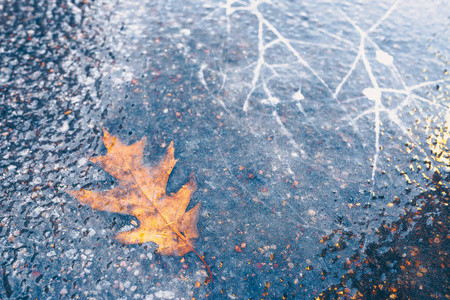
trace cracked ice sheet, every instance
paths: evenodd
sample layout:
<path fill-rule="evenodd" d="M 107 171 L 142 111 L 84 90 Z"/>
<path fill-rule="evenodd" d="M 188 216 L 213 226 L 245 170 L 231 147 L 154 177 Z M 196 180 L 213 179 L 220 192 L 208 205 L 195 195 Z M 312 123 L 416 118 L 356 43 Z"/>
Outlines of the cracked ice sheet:
<path fill-rule="evenodd" d="M 319 269 L 328 267 L 315 258 L 317 237 L 337 227 L 360 233 L 368 233 L 382 221 L 377 215 L 394 196 L 403 194 L 407 185 L 398 172 L 408 166 L 410 158 L 404 155 L 404 143 L 414 143 L 419 154 L 426 133 L 415 125 L 429 116 L 439 116 L 446 106 L 437 96 L 447 84 L 445 74 L 446 26 L 435 20 L 445 20 L 444 3 L 414 4 L 398 1 L 379 1 L 375 3 L 340 3 L 315 1 L 298 3 L 279 1 L 216 1 L 186 2 L 182 5 L 175 1 L 161 2 L 155 6 L 127 1 L 116 7 L 111 20 L 121 30 L 111 35 L 113 48 L 117 54 L 116 77 L 125 79 L 127 72 L 133 72 L 135 78 L 152 78 L 143 92 L 157 91 L 143 103 L 148 113 L 140 115 L 129 106 L 140 99 L 134 96 L 124 104 L 133 118 L 147 123 L 156 132 L 173 131 L 170 116 L 179 111 L 185 118 L 174 138 L 186 142 L 184 155 L 199 169 L 204 168 L 204 188 L 212 190 L 204 204 L 214 216 L 207 226 L 209 233 L 208 240 L 215 245 L 242 243 L 239 239 L 220 237 L 233 234 L 233 230 L 244 231 L 243 241 L 255 248 L 273 245 L 279 247 L 296 246 L 289 258 L 297 264 L 280 275 L 299 279 L 311 289 L 320 287 L 311 271 L 304 280 L 299 271 L 304 269 L 309 261 Z M 115 99 L 125 99 L 130 93 L 119 84 L 115 86 Z M 224 231 L 219 229 L 222 220 L 217 211 L 231 214 L 226 223 L 232 226 Z M 221 282 L 226 290 L 244 293 L 245 286 Z M 180 77 L 177 99 L 171 100 L 174 88 L 172 78 Z M 232 270 L 234 253 L 220 255 Z M 195 156 L 196 151 L 206 151 L 209 163 Z M 244 269 L 230 276 L 236 280 L 251 271 Z M 383 220 L 388 220 L 400 212 L 393 208 Z M 270 234 L 245 229 L 248 224 L 255 228 L 261 228 Z M 235 190 L 231 195 L 218 192 L 221 188 Z M 165 109 L 151 103 L 156 99 L 161 102 Z M 349 205 L 355 207 L 371 207 L 346 211 Z M 367 234 L 367 244 L 374 238 Z M 203 175 L 199 170 L 196 175 L 201 179 Z M 214 121 L 208 121 L 207 116 L 213 116 Z"/>
<path fill-rule="evenodd" d="M 203 204 L 211 215 L 205 239 L 223 250 L 204 245 L 213 256 L 222 258 L 230 264 L 223 269 L 234 280 L 252 273 L 251 268 L 234 271 L 246 259 L 264 260 L 248 255 L 235 261 L 235 253 L 225 251 L 225 244 L 240 245 L 243 240 L 254 248 L 295 246 L 289 257 L 296 265 L 286 263 L 284 272 L 271 269 L 273 276 L 291 277 L 293 283 L 301 281 L 306 286 L 301 293 L 311 296 L 307 291 L 327 286 L 315 280 L 322 269 L 339 272 L 317 257 L 317 238 L 339 227 L 359 233 L 367 233 L 365 245 L 375 239 L 369 233 L 384 220 L 392 220 L 402 209 L 392 209 L 381 219 L 378 214 L 395 196 L 404 194 L 408 183 L 398 174 L 409 165 L 412 155 L 405 155 L 404 143 L 415 144 L 416 154 L 422 153 L 426 132 L 417 124 L 430 117 L 440 117 L 447 108 L 441 96 L 448 81 L 445 73 L 448 48 L 446 26 L 438 21 L 446 18 L 444 2 L 413 4 L 400 1 L 379 1 L 375 3 L 340 3 L 315 1 L 298 3 L 279 1 L 216 1 L 184 2 L 182 6 L 176 1 L 143 4 L 139 1 L 126 1 L 114 7 L 111 20 L 110 46 L 117 62 L 103 83 L 118 109 L 124 107 L 129 120 L 123 121 L 120 126 L 134 129 L 138 135 L 149 131 L 186 143 L 180 151 L 180 158 L 189 159 L 208 195 Z M 229 291 L 243 294 L 251 284 L 229 284 L 219 279 L 220 285 Z M 138 83 L 136 89 L 142 88 L 145 100 L 132 93 L 133 86 L 127 86 L 133 77 Z M 318 270 L 302 274 L 309 263 Z M 244 233 L 241 239 L 234 237 L 235 231 Z M 172 117 L 178 113 L 180 119 L 175 124 Z M 224 218 L 228 227 L 220 230 Z M 279 295 L 280 290 L 275 289 L 272 295 Z M 262 279 L 256 275 L 255 285 Z M 207 154 L 199 157 L 198 150 Z M 143 129 L 135 123 L 144 123 Z"/>

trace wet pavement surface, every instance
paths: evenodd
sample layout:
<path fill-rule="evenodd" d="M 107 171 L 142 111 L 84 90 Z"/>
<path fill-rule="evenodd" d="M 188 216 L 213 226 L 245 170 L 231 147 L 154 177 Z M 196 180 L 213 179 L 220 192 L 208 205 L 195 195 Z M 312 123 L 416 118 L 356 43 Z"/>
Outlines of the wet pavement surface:
<path fill-rule="evenodd" d="M 373 2 L 309 1 L 44 1 L 0 1 L 0 170 L 1 174 L 0 213 L 0 299 L 420 299 L 449 299 L 448 275 L 450 171 L 449 25 L 450 7 L 443 1 L 379 1 Z M 147 136 L 143 157 L 146 166 L 157 166 L 173 140 L 177 162 L 167 183 L 166 194 L 176 193 L 194 173 L 198 189 L 193 195 L 187 210 L 201 202 L 195 249 L 212 270 L 213 283 L 203 262 L 192 251 L 182 257 L 159 255 L 153 242 L 124 245 L 112 238 L 119 232 L 137 228 L 139 220 L 133 216 L 95 210 L 69 195 L 66 190 L 109 190 L 118 186 L 118 180 L 88 160 L 107 153 L 102 138 L 104 128 L 129 146 Z"/>

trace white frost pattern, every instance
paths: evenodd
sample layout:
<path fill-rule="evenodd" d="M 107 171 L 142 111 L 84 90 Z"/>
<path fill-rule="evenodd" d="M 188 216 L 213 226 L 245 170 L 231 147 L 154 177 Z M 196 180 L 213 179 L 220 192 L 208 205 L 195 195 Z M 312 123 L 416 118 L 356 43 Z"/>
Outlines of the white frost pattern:
<path fill-rule="evenodd" d="M 274 5 L 271 0 L 252 0 L 248 3 L 244 1 L 235 1 L 229 0 L 221 4 L 205 18 L 211 18 L 218 10 L 225 9 L 226 13 L 227 31 L 230 37 L 231 29 L 231 16 L 238 11 L 247 11 L 256 18 L 258 26 L 257 33 L 258 40 L 257 45 L 257 61 L 250 65 L 252 69 L 252 77 L 249 91 L 246 95 L 242 109 L 245 113 L 249 113 L 249 105 L 255 91 L 264 92 L 267 98 L 263 102 L 273 107 L 272 116 L 278 125 L 282 134 L 288 137 L 291 145 L 297 150 L 304 154 L 300 144 L 296 142 L 292 133 L 286 128 L 276 110 L 276 105 L 284 100 L 274 97 L 262 72 L 264 68 L 270 70 L 274 76 L 278 77 L 277 68 L 287 68 L 290 64 L 272 64 L 266 60 L 267 50 L 276 45 L 282 45 L 296 59 L 292 64 L 299 63 L 305 67 L 323 86 L 331 95 L 334 101 L 340 104 L 348 103 L 356 99 L 339 99 L 340 93 L 361 62 L 372 86 L 367 87 L 360 92 L 372 103 L 371 108 L 367 109 L 354 117 L 349 117 L 346 107 L 342 104 L 342 108 L 347 116 L 343 116 L 356 131 L 356 123 L 362 116 L 373 115 L 374 131 L 374 140 L 373 144 L 374 150 L 371 180 L 374 186 L 381 148 L 380 141 L 381 126 L 380 114 L 385 113 L 391 121 L 399 127 L 403 134 L 410 137 L 408 131 L 398 116 L 401 109 L 410 104 L 415 100 L 426 102 L 432 105 L 440 105 L 413 93 L 417 89 L 443 82 L 443 80 L 429 81 L 412 86 L 407 86 L 394 62 L 394 57 L 381 49 L 368 35 L 373 32 L 397 9 L 402 0 L 395 1 L 383 15 L 366 30 L 364 30 L 342 10 L 337 10 L 359 35 L 359 45 L 355 45 L 352 41 L 321 28 L 318 31 L 348 46 L 350 50 L 355 50 L 356 55 L 347 72 L 335 88 L 331 87 L 319 74 L 302 56 L 294 46 L 298 44 L 314 46 L 320 48 L 335 49 L 339 47 L 331 44 L 315 43 L 290 39 L 282 34 L 263 14 L 259 7 L 263 4 L 268 5 Z M 367 56 L 367 43 L 375 49 L 376 61 L 389 68 L 395 78 L 401 84 L 402 88 L 381 88 L 374 71 L 374 65 Z M 385 94 L 396 94 L 405 96 L 403 100 L 399 105 L 392 109 L 384 106 L 382 100 Z M 306 117 L 306 113 L 300 102 L 304 97 L 300 90 L 292 96 L 300 112 Z"/>
<path fill-rule="evenodd" d="M 417 88 L 442 82 L 443 80 L 426 82 L 412 87 L 407 87 L 404 81 L 401 77 L 397 69 L 393 63 L 393 58 L 379 48 L 377 44 L 367 35 L 373 31 L 394 12 L 401 0 L 397 0 L 390 8 L 379 20 L 366 31 L 364 31 L 350 18 L 341 10 L 340 12 L 344 17 L 354 28 L 360 34 L 360 42 L 358 54 L 355 59 L 349 71 L 336 89 L 334 95 L 337 97 L 342 87 L 356 68 L 357 64 L 362 60 L 363 64 L 373 86 L 374 87 L 364 89 L 363 94 L 370 100 L 374 101 L 373 108 L 364 112 L 356 117 L 354 121 L 358 119 L 363 115 L 374 114 L 375 152 L 373 159 L 373 166 L 371 179 L 374 186 L 375 182 L 375 175 L 379 158 L 380 148 L 380 112 L 385 111 L 392 122 L 396 124 L 400 127 L 404 134 L 407 134 L 407 131 L 401 123 L 397 116 L 397 111 L 407 105 L 411 100 L 413 96 L 412 91 Z M 390 66 L 393 72 L 400 81 L 404 89 L 400 90 L 388 89 L 381 89 L 373 72 L 372 67 L 366 55 L 366 41 L 369 41 L 377 50 L 377 59 L 386 65 Z M 393 111 L 384 107 L 381 101 L 382 92 L 392 92 L 405 94 L 406 96 L 401 105 L 397 106 Z"/>

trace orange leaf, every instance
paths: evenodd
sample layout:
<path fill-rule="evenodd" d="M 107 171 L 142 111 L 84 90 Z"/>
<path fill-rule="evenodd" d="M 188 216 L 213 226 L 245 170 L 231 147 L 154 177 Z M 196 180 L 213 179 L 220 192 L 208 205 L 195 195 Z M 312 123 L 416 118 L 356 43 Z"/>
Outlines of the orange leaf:
<path fill-rule="evenodd" d="M 187 207 L 193 194 L 197 188 L 194 177 L 191 175 L 189 183 L 184 184 L 176 194 L 167 195 L 165 190 L 169 176 L 175 164 L 173 142 L 168 146 L 166 154 L 157 166 L 149 167 L 143 165 L 142 161 L 146 138 L 134 144 L 128 146 L 123 144 L 118 138 L 110 134 L 104 129 L 103 143 L 107 149 L 107 155 L 90 158 L 92 162 L 104 169 L 118 180 L 118 187 L 107 191 L 93 191 L 82 189 L 78 191 L 66 191 L 83 204 L 87 204 L 96 210 L 113 212 L 135 216 L 140 222 L 140 227 L 128 231 L 119 233 L 113 238 L 124 244 L 130 244 L 150 242 L 156 243 L 159 247 L 157 252 L 163 255 L 183 255 L 193 250 L 210 271 L 203 259 L 194 249 L 195 239 L 199 236 L 197 230 L 197 224 L 199 213 L 200 203 L 190 210 L 186 212 Z"/>

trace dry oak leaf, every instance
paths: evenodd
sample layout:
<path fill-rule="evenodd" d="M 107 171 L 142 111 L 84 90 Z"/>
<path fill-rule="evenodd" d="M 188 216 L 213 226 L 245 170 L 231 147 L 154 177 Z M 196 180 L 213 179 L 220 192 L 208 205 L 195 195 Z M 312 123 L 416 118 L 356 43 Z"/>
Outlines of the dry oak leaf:
<path fill-rule="evenodd" d="M 191 251 L 195 252 L 207 267 L 203 260 L 193 248 L 195 240 L 198 236 L 197 225 L 200 203 L 186 213 L 186 209 L 197 187 L 193 175 L 188 183 L 183 186 L 175 194 L 167 195 L 165 190 L 169 176 L 175 164 L 173 142 L 168 146 L 166 154 L 157 166 L 149 167 L 142 165 L 143 152 L 145 145 L 146 137 L 134 144 L 128 146 L 123 144 L 119 139 L 104 130 L 103 142 L 108 151 L 106 155 L 92 158 L 89 160 L 104 169 L 118 180 L 118 186 L 112 190 L 104 191 L 93 191 L 82 189 L 78 191 L 66 191 L 83 204 L 87 204 L 96 210 L 113 212 L 132 215 L 139 219 L 140 223 L 139 227 L 130 231 L 118 233 L 114 238 L 124 244 L 129 244 L 153 242 L 159 246 L 158 253 L 165 255 L 183 255 Z"/>

